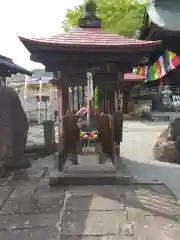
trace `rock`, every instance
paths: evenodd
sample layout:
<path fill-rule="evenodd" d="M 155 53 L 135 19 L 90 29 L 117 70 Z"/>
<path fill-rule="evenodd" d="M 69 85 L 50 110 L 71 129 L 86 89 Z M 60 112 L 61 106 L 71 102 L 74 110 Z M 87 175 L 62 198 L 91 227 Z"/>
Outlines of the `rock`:
<path fill-rule="evenodd" d="M 175 141 L 180 141 L 180 118 L 178 118 L 176 119 L 169 124 L 169 139 Z"/>
<path fill-rule="evenodd" d="M 154 150 L 154 157 L 155 159 L 163 162 L 176 163 L 177 163 L 180 157 L 180 152 L 176 146 L 176 141 L 173 141 L 174 137 L 172 130 L 171 123 L 168 128 L 163 131 L 163 132 L 158 138 L 153 150 Z"/>
<path fill-rule="evenodd" d="M 27 159 L 25 159 L 24 153 L 26 146 L 29 125 L 28 120 L 21 104 L 19 97 L 16 92 L 12 89 L 4 86 L 0 86 L 0 160 L 1 164 L 6 168 L 11 169 L 19 169 L 28 167 L 29 163 Z"/>

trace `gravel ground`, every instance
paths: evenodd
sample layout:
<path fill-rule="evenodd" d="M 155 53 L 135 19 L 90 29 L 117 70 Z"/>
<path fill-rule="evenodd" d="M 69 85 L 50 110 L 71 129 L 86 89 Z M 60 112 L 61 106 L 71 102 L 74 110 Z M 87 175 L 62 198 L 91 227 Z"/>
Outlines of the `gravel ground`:
<path fill-rule="evenodd" d="M 176 196 L 177 200 L 180 200 L 180 166 L 175 164 L 165 163 L 157 161 L 153 158 L 153 154 L 152 150 L 158 136 L 168 125 L 168 123 L 160 122 L 149 123 L 133 122 L 124 122 L 124 132 L 123 141 L 121 149 L 121 154 L 124 158 L 124 163 L 126 167 L 131 174 L 135 179 L 140 181 L 151 182 L 158 181 L 162 182 L 170 189 L 172 193 Z"/>

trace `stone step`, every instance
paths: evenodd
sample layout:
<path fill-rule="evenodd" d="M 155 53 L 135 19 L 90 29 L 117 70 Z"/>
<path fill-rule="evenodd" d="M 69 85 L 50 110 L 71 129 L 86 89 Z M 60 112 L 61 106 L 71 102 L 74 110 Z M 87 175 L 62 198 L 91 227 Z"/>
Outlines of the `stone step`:
<path fill-rule="evenodd" d="M 57 174 L 53 174 L 53 172 L 50 173 L 50 178 L 49 185 L 53 186 L 54 185 L 66 186 L 89 185 L 120 185 L 131 184 L 132 180 L 131 176 L 126 175 L 123 173 L 117 172 L 111 173 L 113 172 L 94 172 L 90 171 L 92 172 L 77 172 L 73 173 L 72 171 L 71 173 L 65 172 L 67 173 L 64 172 L 58 175 Z"/>
<path fill-rule="evenodd" d="M 109 185 L 124 184 L 131 181 L 131 176 L 129 176 L 123 172 L 122 166 L 120 166 L 118 170 L 108 158 L 105 158 L 105 163 L 101 164 L 99 164 L 99 156 L 96 154 L 93 155 L 78 155 L 78 165 L 74 165 L 70 162 L 72 161 L 67 161 L 64 167 L 64 171 L 60 173 L 56 170 L 50 172 L 50 185 L 58 185 L 56 184 L 63 185 Z"/>
<path fill-rule="evenodd" d="M 104 164 L 99 164 L 99 158 L 98 154 L 89 154 L 91 155 L 85 154 L 87 155 L 78 155 L 78 165 L 74 165 L 70 162 L 72 161 L 67 161 L 64 168 L 64 172 L 67 173 L 71 172 L 74 173 L 85 173 L 96 172 L 112 172 L 112 173 L 116 171 L 115 167 L 110 160 L 106 158 L 105 160 L 106 160 Z"/>

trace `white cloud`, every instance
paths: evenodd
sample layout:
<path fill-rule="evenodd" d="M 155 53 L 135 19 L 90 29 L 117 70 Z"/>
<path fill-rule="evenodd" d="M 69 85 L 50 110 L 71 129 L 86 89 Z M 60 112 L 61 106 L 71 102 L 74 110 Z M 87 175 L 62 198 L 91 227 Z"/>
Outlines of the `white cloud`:
<path fill-rule="evenodd" d="M 61 32 L 61 23 L 64 18 L 67 8 L 71 8 L 76 5 L 84 1 L 82 0 L 64 0 L 66 1 L 58 0 L 25 0 L 27 1 L 19 0 L 1 0 L 1 9 L 0 20 L 1 24 L 0 37 L 0 54 L 5 55 L 9 57 L 14 59 L 14 61 L 23 66 L 29 69 L 31 69 L 38 66 L 38 65 L 30 61 L 28 52 L 19 40 L 17 36 L 32 37 L 37 37 L 48 36 L 56 34 Z"/>

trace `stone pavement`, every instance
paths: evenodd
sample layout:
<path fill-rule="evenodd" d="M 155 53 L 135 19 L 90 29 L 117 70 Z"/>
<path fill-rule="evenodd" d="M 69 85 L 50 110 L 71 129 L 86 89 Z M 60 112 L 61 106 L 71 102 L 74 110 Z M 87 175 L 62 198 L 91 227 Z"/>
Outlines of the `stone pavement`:
<path fill-rule="evenodd" d="M 170 240 L 178 240 L 180 232 L 180 206 L 163 185 L 154 185 L 150 186 L 146 185 L 118 186 L 101 186 L 71 187 L 63 188 L 58 187 L 50 188 L 48 185 L 48 179 L 46 176 L 47 169 L 41 172 L 35 168 L 14 173 L 10 176 L 0 182 L 0 240 L 7 240 L 13 239 L 20 240 L 71 240 L 135 240 L 152 240 L 157 239 Z"/>

